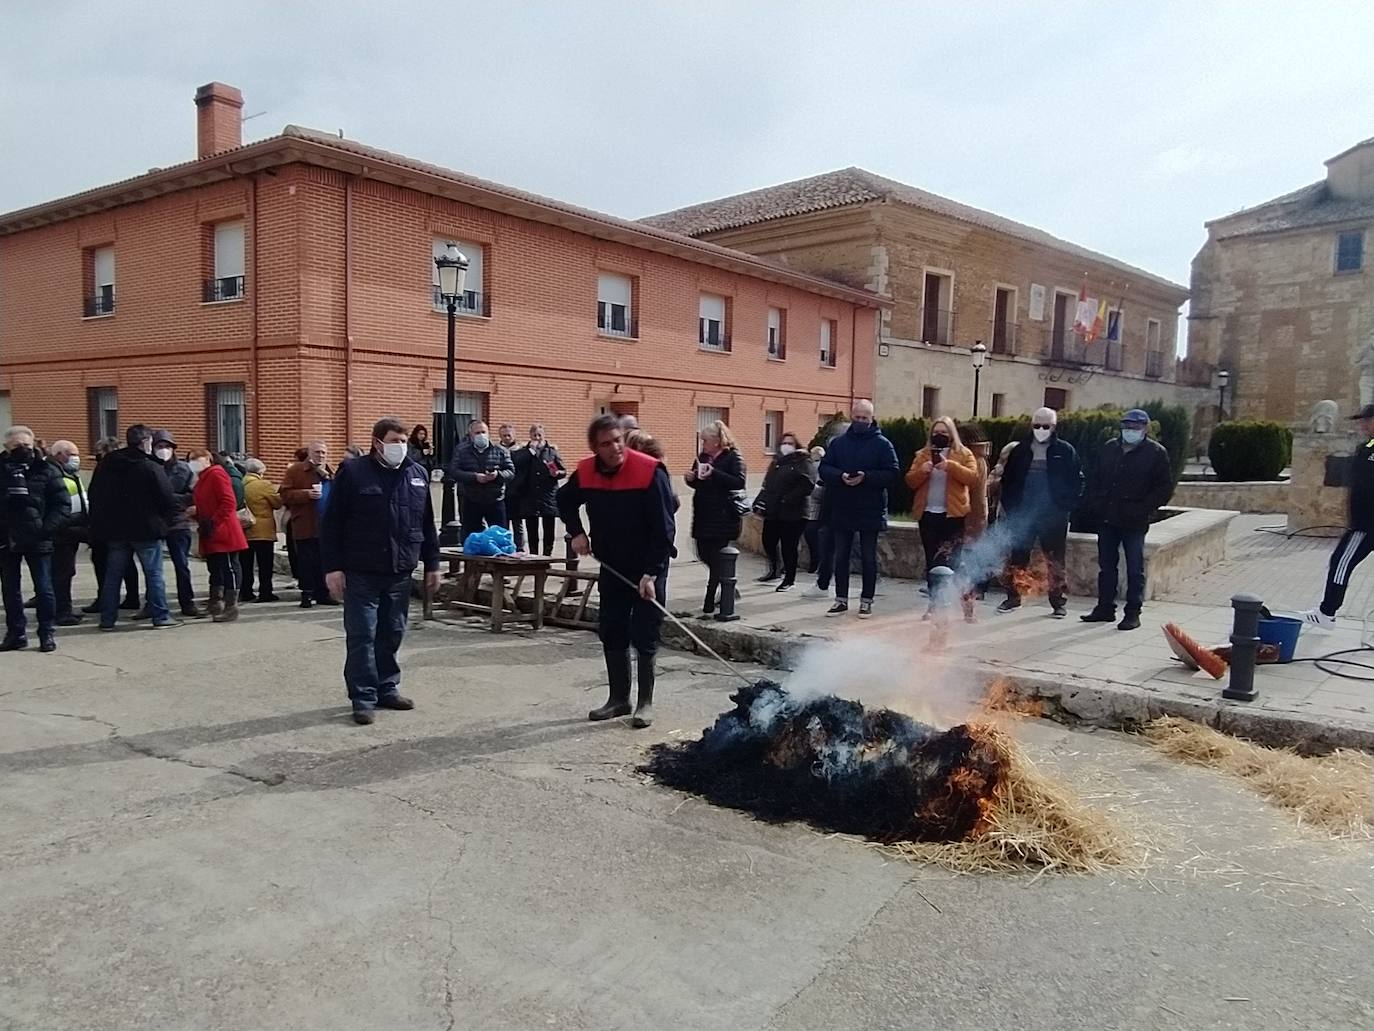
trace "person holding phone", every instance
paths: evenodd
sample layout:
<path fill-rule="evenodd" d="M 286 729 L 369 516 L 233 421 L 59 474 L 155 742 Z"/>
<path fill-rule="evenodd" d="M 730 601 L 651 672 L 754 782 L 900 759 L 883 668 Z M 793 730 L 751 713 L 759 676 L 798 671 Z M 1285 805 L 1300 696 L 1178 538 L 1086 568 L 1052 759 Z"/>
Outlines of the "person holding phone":
<path fill-rule="evenodd" d="M 685 477 L 686 484 L 694 490 L 692 532 L 700 560 L 708 566 L 708 584 L 703 602 L 702 615 L 709 615 L 715 611 L 717 591 L 720 585 L 716 577 L 717 555 L 738 538 L 743 520 L 734 494 L 746 487 L 746 469 L 728 425 L 717 419 L 700 431 L 701 450 Z"/>
<path fill-rule="evenodd" d="M 941 416 L 933 422 L 928 444 L 916 453 L 904 480 L 914 493 L 912 514 L 918 520 L 925 561 L 928 587 L 934 588 L 929 574 L 934 567 L 945 566 L 957 571 L 965 530 L 965 521 L 971 509 L 970 490 L 979 483 L 979 471 L 975 455 L 962 443 L 954 419 Z M 935 600 L 932 593 L 930 606 L 934 606 Z M 965 613 L 971 620 L 971 609 Z"/>

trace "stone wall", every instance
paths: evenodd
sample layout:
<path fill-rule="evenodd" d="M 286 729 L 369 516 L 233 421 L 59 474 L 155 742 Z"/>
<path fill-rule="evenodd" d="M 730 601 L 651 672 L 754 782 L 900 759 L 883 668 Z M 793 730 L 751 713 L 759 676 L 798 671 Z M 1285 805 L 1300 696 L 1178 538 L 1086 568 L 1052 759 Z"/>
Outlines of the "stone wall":
<path fill-rule="evenodd" d="M 1329 455 L 1349 456 L 1359 442 L 1352 433 L 1317 434 L 1303 431 L 1294 433 L 1292 469 L 1292 486 L 1289 497 L 1287 529 L 1291 533 L 1302 529 L 1319 536 L 1339 536 L 1347 522 L 1348 494 L 1344 487 L 1329 487 L 1324 485 L 1326 460 Z"/>
<path fill-rule="evenodd" d="M 1153 525 L 1146 537 L 1147 600 L 1165 596 L 1188 576 L 1224 561 L 1228 527 L 1237 512 L 1172 507 L 1176 515 Z M 895 521 L 879 538 L 878 558 L 880 575 L 901 579 L 920 579 L 926 574 L 917 524 Z M 1097 591 L 1097 543 L 1095 534 L 1069 533 L 1066 562 L 1070 595 L 1093 598 Z M 746 517 L 738 546 L 743 551 L 760 554 L 762 520 L 752 514 Z M 1124 596 L 1124 559 L 1118 593 Z M 1038 551 L 1032 562 L 1040 562 Z M 852 571 L 857 575 L 857 562 Z"/>
<path fill-rule="evenodd" d="M 1228 510 L 1245 513 L 1284 513 L 1288 512 L 1290 483 L 1286 481 L 1209 482 L 1179 482 L 1170 501 L 1179 507 Z"/>

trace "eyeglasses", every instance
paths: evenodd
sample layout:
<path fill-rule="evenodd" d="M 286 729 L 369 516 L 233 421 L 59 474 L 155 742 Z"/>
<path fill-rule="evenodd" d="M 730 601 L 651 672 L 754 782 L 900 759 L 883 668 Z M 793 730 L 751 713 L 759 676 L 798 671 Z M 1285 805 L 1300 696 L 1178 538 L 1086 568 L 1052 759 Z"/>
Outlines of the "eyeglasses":
<path fill-rule="evenodd" d="M 1033 424 L 1032 428 L 1037 429 L 1054 429 L 1054 425 L 1050 424 Z"/>

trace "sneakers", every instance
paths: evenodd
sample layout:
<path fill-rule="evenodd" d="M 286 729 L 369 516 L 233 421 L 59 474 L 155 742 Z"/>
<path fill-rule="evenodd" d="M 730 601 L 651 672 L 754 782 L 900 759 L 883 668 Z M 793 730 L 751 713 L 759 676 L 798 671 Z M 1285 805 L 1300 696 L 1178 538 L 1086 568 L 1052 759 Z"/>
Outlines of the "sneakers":
<path fill-rule="evenodd" d="M 859 618 L 864 619 L 868 618 L 872 616 L 872 601 L 868 599 L 861 599 L 858 615 Z"/>
<path fill-rule="evenodd" d="M 165 629 L 179 627 L 184 625 L 183 621 L 173 618 L 160 622 L 156 621 L 152 623 L 153 628 L 158 629 Z"/>
<path fill-rule="evenodd" d="M 44 635 L 40 637 L 40 646 L 39 651 L 42 653 L 50 653 L 56 651 L 56 643 L 53 635 Z"/>
<path fill-rule="evenodd" d="M 1111 610 L 1103 610 L 1095 607 L 1093 610 L 1080 616 L 1080 620 L 1086 623 L 1103 623 L 1115 621 L 1115 612 Z"/>
<path fill-rule="evenodd" d="M 812 584 L 803 589 L 802 596 L 808 598 L 820 598 L 829 597 L 830 591 L 829 586 L 823 587 L 818 584 Z"/>
<path fill-rule="evenodd" d="M 836 600 L 834 604 L 830 607 L 825 614 L 831 616 L 841 614 L 848 611 L 848 606 L 847 601 L 841 600 Z"/>
<path fill-rule="evenodd" d="M 1052 608 L 1051 617 L 1057 619 L 1064 619 L 1067 615 L 1067 609 L 1064 601 L 1056 601 L 1052 603 Z"/>
<path fill-rule="evenodd" d="M 1319 608 L 1313 608 L 1297 614 L 1304 625 L 1315 631 L 1329 632 L 1335 629 L 1336 620 L 1334 616 L 1328 616 L 1321 612 Z"/>
<path fill-rule="evenodd" d="M 999 613 L 1007 613 L 1015 610 L 1021 607 L 1021 602 L 1020 598 L 1007 597 L 1002 603 L 997 606 L 996 611 Z"/>
<path fill-rule="evenodd" d="M 1117 626 L 1118 630 L 1125 631 L 1136 629 L 1141 626 L 1140 618 L 1138 613 L 1125 613 L 1122 619 Z"/>
<path fill-rule="evenodd" d="M 775 588 L 775 593 L 781 593 L 791 591 L 795 585 L 793 581 L 785 580 Z"/>
<path fill-rule="evenodd" d="M 81 624 L 83 620 L 81 616 L 74 613 L 68 613 L 68 614 L 58 617 L 55 624 L 60 627 L 73 627 Z"/>

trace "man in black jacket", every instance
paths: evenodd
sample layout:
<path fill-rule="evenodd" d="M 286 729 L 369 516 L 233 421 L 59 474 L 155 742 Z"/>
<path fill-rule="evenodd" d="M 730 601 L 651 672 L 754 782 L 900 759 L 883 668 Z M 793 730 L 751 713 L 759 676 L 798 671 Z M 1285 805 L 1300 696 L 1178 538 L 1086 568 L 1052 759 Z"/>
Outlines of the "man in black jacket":
<path fill-rule="evenodd" d="M 96 467 L 89 489 L 92 539 L 108 546 L 104 583 L 100 586 L 101 630 L 115 629 L 125 568 L 135 557 L 144 573 L 147 604 L 155 627 L 162 628 L 182 625 L 168 611 L 162 561 L 164 539 L 177 514 L 177 504 L 164 468 L 153 455 L 153 432 L 149 427 L 136 423 L 126 431 L 127 446 L 107 455 Z"/>
<path fill-rule="evenodd" d="M 1082 466 L 1073 446 L 1057 437 L 1057 412 L 1044 406 L 1033 413 L 1030 439 L 1019 441 L 1008 456 L 1001 481 L 1001 502 L 1007 513 L 1007 524 L 1013 540 L 1006 587 L 1008 595 L 996 611 L 1010 612 L 1021 606 L 1019 584 L 1028 566 L 1032 549 L 1038 540 L 1048 566 L 1048 595 L 1054 619 L 1066 617 L 1066 547 L 1070 513 L 1079 503 L 1083 490 Z"/>
<path fill-rule="evenodd" d="M 1335 617 L 1344 601 L 1350 577 L 1355 567 L 1374 550 L 1374 404 L 1366 404 L 1351 420 L 1358 420 L 1361 441 L 1350 460 L 1348 475 L 1348 526 L 1331 555 L 1323 600 L 1317 608 L 1305 611 L 1302 616 L 1307 624 L 1316 630 L 1332 630 L 1335 625 Z"/>
<path fill-rule="evenodd" d="M 468 439 L 459 445 L 445 473 L 457 485 L 461 503 L 461 539 L 464 543 L 468 536 L 491 526 L 508 526 L 505 498 L 507 487 L 514 480 L 515 472 L 509 451 L 490 440 L 487 424 L 481 420 L 473 420 L 469 425 Z"/>
<path fill-rule="evenodd" d="M 192 525 L 186 510 L 192 506 L 192 485 L 194 477 L 189 464 L 177 457 L 174 437 L 168 429 L 154 431 L 153 446 L 154 457 L 163 465 L 176 502 L 178 511 L 167 532 L 166 545 L 174 567 L 181 615 L 192 618 L 202 618 L 207 614 L 196 606 L 194 583 L 190 563 L 192 540 Z"/>
<path fill-rule="evenodd" d="M 55 536 L 71 514 L 67 491 L 60 473 L 36 450 L 34 434 L 27 426 L 12 426 L 4 433 L 4 455 L 0 462 L 0 483 L 5 493 L 0 513 L 0 577 L 6 621 L 6 635 L 0 643 L 0 651 L 13 651 L 28 647 L 22 585 L 22 567 L 28 565 L 36 596 L 40 651 L 47 653 L 55 650 L 55 601 L 52 578 L 52 555 Z"/>
<path fill-rule="evenodd" d="M 342 600 L 346 643 L 344 677 L 356 724 L 373 724 L 376 708 L 410 710 L 415 704 L 399 693 L 400 669 L 396 656 L 407 628 L 412 572 L 422 561 L 428 591 L 439 586 L 439 551 L 427 470 L 409 457 L 405 425 L 397 418 L 383 418 L 374 425 L 371 455 L 341 464 L 334 477 L 329 500 L 320 524 L 319 544 L 327 588 L 335 598 Z"/>
<path fill-rule="evenodd" d="M 49 460 L 57 471 L 68 494 L 70 514 L 55 536 L 52 565 L 57 627 L 78 626 L 82 620 L 81 614 L 74 611 L 71 588 L 76 571 L 76 559 L 81 544 L 89 541 L 88 515 L 89 511 L 85 488 L 79 475 L 80 458 L 77 446 L 69 440 L 58 440 L 49 446 Z"/>
<path fill-rule="evenodd" d="M 674 552 L 676 502 L 666 467 L 652 456 L 626 448 L 619 417 L 609 414 L 596 418 L 589 427 L 588 442 L 595 454 L 582 460 L 558 494 L 558 509 L 577 555 L 594 554 L 603 566 L 599 581 L 599 629 L 609 680 L 608 702 L 588 713 L 589 720 L 600 721 L 630 714 L 631 644 L 638 653 L 638 699 L 631 725 L 641 729 L 651 724 L 655 674 L 654 659 L 658 647 L 669 561 Z M 591 525 L 590 541 L 581 519 L 581 508 L 585 505 Z"/>
<path fill-rule="evenodd" d="M 1119 552 L 1126 552 L 1127 585 L 1124 615 L 1117 628 L 1122 631 L 1139 628 L 1145 585 L 1144 540 L 1153 515 L 1172 497 L 1174 482 L 1168 454 L 1160 444 L 1148 438 L 1149 414 L 1134 408 L 1123 415 L 1120 437 L 1107 442 L 1101 449 L 1097 470 L 1090 487 L 1090 509 L 1098 521 L 1098 599 L 1094 610 L 1080 617 L 1085 623 L 1115 621 Z"/>

